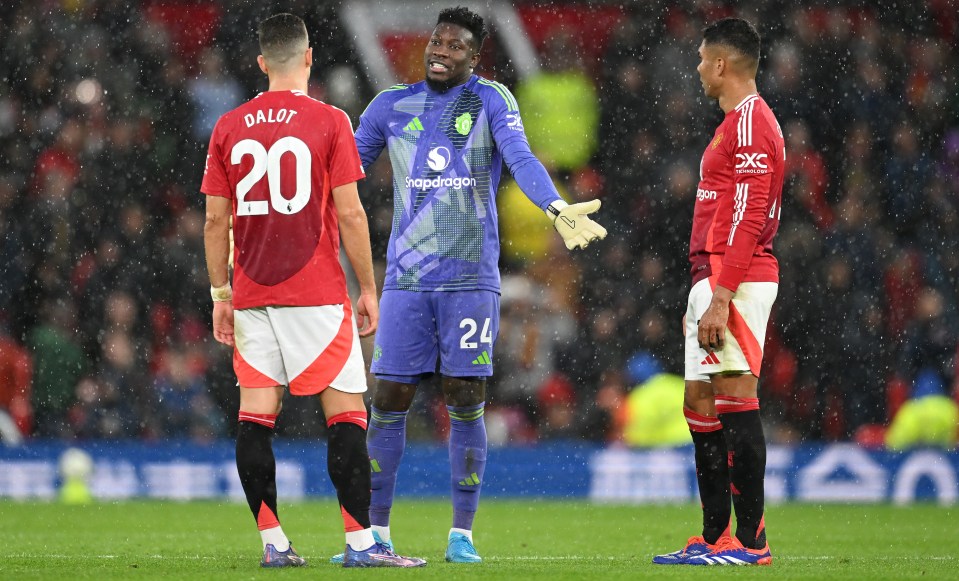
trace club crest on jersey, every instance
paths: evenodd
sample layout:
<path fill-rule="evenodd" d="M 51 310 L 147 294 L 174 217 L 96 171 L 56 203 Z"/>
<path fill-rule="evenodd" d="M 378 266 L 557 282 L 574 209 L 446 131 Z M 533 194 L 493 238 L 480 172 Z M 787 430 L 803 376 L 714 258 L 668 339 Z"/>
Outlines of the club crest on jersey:
<path fill-rule="evenodd" d="M 442 146 L 438 146 L 429 151 L 427 158 L 427 163 L 432 170 L 437 171 L 441 171 L 447 168 L 451 160 L 451 154 L 448 148 Z"/>
<path fill-rule="evenodd" d="M 710 146 L 711 148 L 715 150 L 721 142 L 725 134 L 721 133 L 715 137 Z"/>
<path fill-rule="evenodd" d="M 468 135 L 472 127 L 473 122 L 470 113 L 466 112 L 461 115 L 456 119 L 455 124 L 456 131 L 461 135 Z"/>

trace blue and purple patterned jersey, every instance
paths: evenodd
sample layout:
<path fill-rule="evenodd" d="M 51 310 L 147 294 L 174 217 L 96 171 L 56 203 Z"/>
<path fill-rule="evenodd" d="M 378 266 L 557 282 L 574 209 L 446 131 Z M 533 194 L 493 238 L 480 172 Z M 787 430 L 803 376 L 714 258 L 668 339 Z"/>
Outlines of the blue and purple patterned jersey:
<path fill-rule="evenodd" d="M 543 210 L 559 196 L 545 169 L 530 151 L 514 96 L 501 84 L 473 75 L 466 83 L 443 92 L 432 91 L 425 82 L 395 86 L 378 94 L 362 115 L 355 136 L 362 163 L 366 169 L 388 147 L 393 172 L 394 211 L 384 290 L 445 291 L 484 289 L 500 292 L 499 243 L 496 197 L 503 161 L 529 199 Z"/>

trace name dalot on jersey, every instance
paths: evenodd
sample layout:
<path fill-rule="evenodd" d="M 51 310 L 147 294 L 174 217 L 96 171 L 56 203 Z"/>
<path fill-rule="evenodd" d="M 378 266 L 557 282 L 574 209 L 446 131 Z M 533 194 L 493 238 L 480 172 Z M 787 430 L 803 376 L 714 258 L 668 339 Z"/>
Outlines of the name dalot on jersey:
<path fill-rule="evenodd" d="M 244 115 L 244 121 L 248 128 L 260 123 L 284 123 L 289 124 L 290 120 L 297 114 L 297 110 L 282 108 L 275 111 L 271 108 L 266 110 L 257 110 L 255 114 L 251 113 Z"/>

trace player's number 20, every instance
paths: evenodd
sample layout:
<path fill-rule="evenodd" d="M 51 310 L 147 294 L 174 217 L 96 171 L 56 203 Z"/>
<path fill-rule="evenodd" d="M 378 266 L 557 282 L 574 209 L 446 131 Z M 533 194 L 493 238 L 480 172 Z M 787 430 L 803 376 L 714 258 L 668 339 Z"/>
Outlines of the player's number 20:
<path fill-rule="evenodd" d="M 312 156 L 308 146 L 302 140 L 288 135 L 278 140 L 267 150 L 260 142 L 250 139 L 245 139 L 236 143 L 231 152 L 231 164 L 238 165 L 246 155 L 253 156 L 253 165 L 249 173 L 237 183 L 237 216 L 267 215 L 271 206 L 276 211 L 283 214 L 295 214 L 305 207 L 311 197 L 311 170 Z M 295 161 L 295 195 L 288 200 L 281 191 L 280 164 L 282 156 L 288 153 L 293 154 Z M 266 175 L 270 198 L 269 202 L 262 200 L 246 201 L 246 195 Z"/>
<path fill-rule="evenodd" d="M 471 318 L 466 318 L 461 321 L 459 329 L 466 329 L 461 338 L 460 347 L 463 349 L 477 349 L 478 343 L 474 341 L 470 341 L 476 333 L 479 327 L 476 321 Z M 492 336 L 490 327 L 491 319 L 487 317 L 484 322 L 482 330 L 480 334 L 480 341 L 484 343 L 492 344 Z"/>

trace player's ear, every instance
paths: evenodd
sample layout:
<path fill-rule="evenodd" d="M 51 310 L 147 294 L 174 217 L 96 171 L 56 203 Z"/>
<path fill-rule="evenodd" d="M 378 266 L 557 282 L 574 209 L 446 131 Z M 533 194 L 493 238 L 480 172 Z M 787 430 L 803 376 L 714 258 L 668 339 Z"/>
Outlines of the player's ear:
<path fill-rule="evenodd" d="M 261 71 L 265 74 L 269 74 L 265 59 L 262 55 L 257 55 L 257 63 Z"/>
<path fill-rule="evenodd" d="M 723 76 L 727 69 L 728 65 L 728 61 L 723 57 L 718 57 L 716 60 L 715 68 L 717 76 Z"/>
<path fill-rule="evenodd" d="M 313 63 L 313 47 L 309 47 L 306 51 L 305 56 L 305 65 L 307 68 L 311 68 Z"/>

